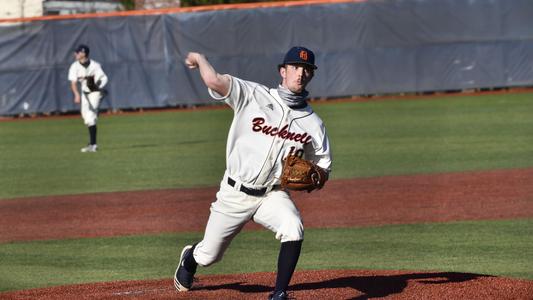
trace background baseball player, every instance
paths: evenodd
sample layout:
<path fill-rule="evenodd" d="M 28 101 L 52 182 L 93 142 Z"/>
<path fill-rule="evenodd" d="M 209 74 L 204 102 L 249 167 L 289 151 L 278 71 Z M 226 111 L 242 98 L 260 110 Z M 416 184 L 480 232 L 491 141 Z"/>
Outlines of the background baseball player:
<path fill-rule="evenodd" d="M 68 74 L 68 78 L 71 83 L 71 89 L 74 95 L 74 103 L 81 103 L 80 109 L 84 124 L 88 127 L 89 133 L 89 142 L 87 146 L 82 148 L 80 152 L 96 152 L 98 148 L 97 143 L 97 129 L 96 125 L 98 116 L 98 108 L 103 95 L 103 87 L 107 84 L 108 79 L 99 63 L 89 58 L 90 48 L 83 44 L 78 46 L 74 53 L 76 61 L 71 64 Z M 78 81 L 81 86 L 81 95 L 78 89 Z"/>
<path fill-rule="evenodd" d="M 206 267 L 220 260 L 232 240 L 248 221 L 252 220 L 271 230 L 281 242 L 275 290 L 268 299 L 286 299 L 288 286 L 296 266 L 300 253 L 304 231 L 300 214 L 287 191 L 279 186 L 285 157 L 292 155 L 303 157 L 316 163 L 320 172 L 323 176 L 317 183 L 316 189 L 322 187 L 330 170 L 331 160 L 329 141 L 322 121 L 307 103 L 308 92 L 304 89 L 313 77 L 316 66 L 313 52 L 303 47 L 293 47 L 287 53 L 278 68 L 283 82 L 275 89 L 270 89 L 260 84 L 217 73 L 204 55 L 197 53 L 189 53 L 185 62 L 190 69 L 197 68 L 212 97 L 229 105 L 234 111 L 234 116 L 228 136 L 226 154 L 226 170 L 216 197 L 216 201 L 212 203 L 210 215 L 202 241 L 184 247 L 174 276 L 175 286 L 179 291 L 186 291 L 191 288 L 197 265 Z"/>

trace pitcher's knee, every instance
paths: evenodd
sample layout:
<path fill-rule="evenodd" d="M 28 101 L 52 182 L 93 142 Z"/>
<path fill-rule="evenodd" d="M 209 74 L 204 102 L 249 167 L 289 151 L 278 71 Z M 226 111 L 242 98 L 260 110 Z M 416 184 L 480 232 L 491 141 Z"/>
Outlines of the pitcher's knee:
<path fill-rule="evenodd" d="M 283 242 L 294 241 L 298 241 L 303 240 L 304 234 L 304 228 L 301 219 L 297 217 L 292 217 L 294 218 L 289 218 L 285 219 L 283 223 L 280 227 L 276 233 L 276 238 Z"/>
<path fill-rule="evenodd" d="M 194 258 L 198 265 L 199 265 L 203 267 L 207 267 L 221 260 L 222 256 L 223 255 L 218 255 L 208 254 L 201 251 L 195 251 L 194 254 Z"/>

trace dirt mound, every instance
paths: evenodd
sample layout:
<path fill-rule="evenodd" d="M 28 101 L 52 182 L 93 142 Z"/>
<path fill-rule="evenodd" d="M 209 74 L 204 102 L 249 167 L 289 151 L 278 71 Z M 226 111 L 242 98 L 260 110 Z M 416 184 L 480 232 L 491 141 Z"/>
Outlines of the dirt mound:
<path fill-rule="evenodd" d="M 520 280 L 475 274 L 446 272 L 373 271 L 348 270 L 324 271 L 304 271 L 296 272 L 291 283 L 290 295 L 297 299 L 366 299 L 373 298 L 396 299 L 531 299 L 533 292 L 533 281 Z M 173 286 L 172 279 L 143 281 L 128 281 L 75 285 L 22 291 L 0 294 L 0 298 L 17 299 L 114 299 L 122 298 L 133 299 L 266 299 L 271 291 L 275 277 L 274 273 L 254 273 L 250 274 L 199 276 L 194 289 L 188 292 L 178 293 Z"/>

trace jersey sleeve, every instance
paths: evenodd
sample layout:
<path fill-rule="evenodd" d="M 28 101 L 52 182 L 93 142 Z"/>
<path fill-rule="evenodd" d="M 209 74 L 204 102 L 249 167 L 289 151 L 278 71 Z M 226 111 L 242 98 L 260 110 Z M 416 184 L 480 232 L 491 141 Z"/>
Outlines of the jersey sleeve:
<path fill-rule="evenodd" d="M 257 84 L 234 77 L 227 74 L 223 76 L 229 76 L 231 82 L 230 85 L 230 89 L 227 95 L 223 96 L 210 89 L 208 89 L 210 96 L 214 99 L 219 101 L 223 101 L 231 107 L 235 111 L 242 109 L 249 101 L 250 95 L 252 94 L 253 90 Z"/>
<path fill-rule="evenodd" d="M 76 81 L 78 80 L 76 72 L 76 68 L 75 64 L 77 63 L 72 63 L 70 67 L 68 73 L 68 80 L 72 82 L 72 81 Z"/>
<path fill-rule="evenodd" d="M 328 136 L 324 133 L 323 139 L 322 139 L 321 143 L 317 143 L 317 147 L 315 151 L 315 156 L 316 164 L 329 172 L 331 172 L 332 162 L 332 158 L 330 149 L 330 145 Z"/>
<path fill-rule="evenodd" d="M 102 88 L 106 85 L 108 81 L 108 77 L 107 76 L 104 72 L 100 64 L 98 63 L 96 64 L 95 73 L 95 81 L 98 85 L 101 89 Z"/>
<path fill-rule="evenodd" d="M 322 123 L 319 130 L 314 134 L 312 142 L 307 146 L 313 148 L 305 151 L 306 155 L 306 158 L 314 162 L 319 166 L 329 172 L 331 172 L 332 168 L 332 157 L 329 139 L 327 134 L 326 129 Z"/>

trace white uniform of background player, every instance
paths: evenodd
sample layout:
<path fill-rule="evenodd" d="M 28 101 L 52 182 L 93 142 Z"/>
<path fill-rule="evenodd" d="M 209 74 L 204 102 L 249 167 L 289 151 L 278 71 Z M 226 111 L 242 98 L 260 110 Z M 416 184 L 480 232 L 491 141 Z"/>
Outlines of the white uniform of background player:
<path fill-rule="evenodd" d="M 101 65 L 96 61 L 89 59 L 89 47 L 85 45 L 79 45 L 74 54 L 76 61 L 71 64 L 68 74 L 68 78 L 71 83 L 71 89 L 74 95 L 74 103 L 81 103 L 80 109 L 84 124 L 89 128 L 89 144 L 81 149 L 82 152 L 96 152 L 98 148 L 96 138 L 97 131 L 96 126 L 98 115 L 98 109 L 103 95 L 102 88 L 108 83 L 108 78 L 102 69 Z M 93 75 L 95 84 L 100 88 L 96 91 L 91 91 L 87 84 L 87 78 Z M 78 90 L 78 81 L 81 86 L 81 96 Z"/>
<path fill-rule="evenodd" d="M 211 209 L 203 240 L 193 246 L 185 246 L 175 276 L 175 287 L 182 292 L 192 287 L 192 277 L 196 270 L 196 265 L 208 266 L 220 260 L 231 241 L 249 220 L 253 220 L 274 232 L 277 239 L 281 241 L 276 287 L 269 299 L 283 299 L 287 297 L 286 291 L 298 259 L 304 234 L 304 230 L 299 212 L 291 199 L 290 194 L 279 187 L 283 161 L 290 153 L 299 155 L 316 163 L 322 168 L 329 172 L 331 164 L 330 145 L 323 122 L 307 103 L 305 87 L 314 75 L 314 54 L 308 49 L 301 47 L 293 47 L 286 55 L 283 63 L 279 67 L 283 82 L 277 89 L 270 89 L 260 84 L 217 73 L 202 54 L 190 53 L 186 62 L 192 68 L 198 67 L 202 78 L 208 87 L 212 97 L 229 105 L 234 111 L 234 117 L 228 135 L 226 153 L 226 171 Z"/>

